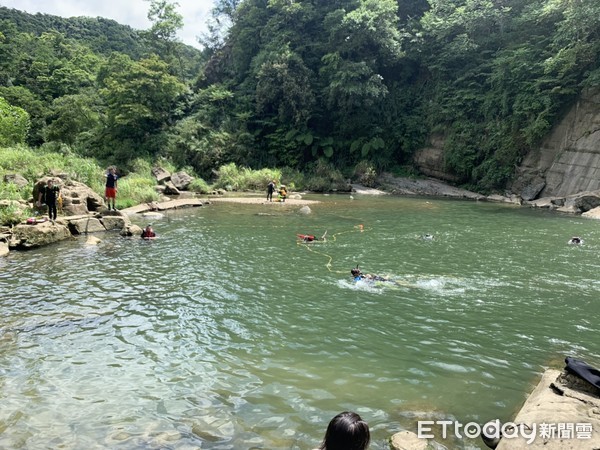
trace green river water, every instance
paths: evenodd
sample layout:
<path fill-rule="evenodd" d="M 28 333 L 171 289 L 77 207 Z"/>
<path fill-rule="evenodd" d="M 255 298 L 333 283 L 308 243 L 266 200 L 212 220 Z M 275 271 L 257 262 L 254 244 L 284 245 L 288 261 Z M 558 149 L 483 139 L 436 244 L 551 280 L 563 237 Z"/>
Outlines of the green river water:
<path fill-rule="evenodd" d="M 85 246 L 85 237 L 33 251 L 12 253 L 0 262 L 0 449 L 312 449 L 320 443 L 329 419 L 342 410 L 355 410 L 370 424 L 373 450 L 387 449 L 386 440 L 395 432 L 415 429 L 416 421 L 444 419 L 482 423 L 492 419 L 511 420 L 547 366 L 562 368 L 564 356 L 575 356 L 593 365 L 600 363 L 598 344 L 600 225 L 593 220 L 498 204 L 423 198 L 307 195 L 319 201 L 306 216 L 289 204 L 248 205 L 216 203 L 199 208 L 171 211 L 153 222 L 159 238 L 151 242 L 105 233 L 99 246 Z M 364 271 L 388 276 L 395 282 L 372 285 L 351 282 L 349 270 L 359 264 Z M 446 448 L 484 448 L 479 439 L 444 442 Z M 296 233 L 321 235 L 327 230 L 327 241 L 299 245 Z M 567 245 L 570 236 L 582 236 L 584 245 Z"/>

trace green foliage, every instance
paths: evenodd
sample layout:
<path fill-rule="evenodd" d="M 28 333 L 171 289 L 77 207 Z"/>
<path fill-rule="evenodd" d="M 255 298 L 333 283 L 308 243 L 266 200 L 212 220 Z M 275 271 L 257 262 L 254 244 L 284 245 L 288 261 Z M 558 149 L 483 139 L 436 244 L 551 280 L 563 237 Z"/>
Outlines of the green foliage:
<path fill-rule="evenodd" d="M 26 200 L 30 197 L 31 193 L 31 185 L 24 189 L 20 189 L 16 184 L 9 182 L 0 181 L 0 199 L 5 200 L 10 200 L 15 201 L 22 200 Z"/>
<path fill-rule="evenodd" d="M 350 186 L 343 174 L 330 163 L 324 159 L 318 159 L 312 166 L 311 175 L 307 176 L 305 182 L 305 188 L 312 191 L 318 192 L 341 191 L 350 191 Z"/>
<path fill-rule="evenodd" d="M 67 150 L 63 153 L 58 153 L 41 148 L 35 150 L 21 146 L 6 148 L 0 148 L 0 178 L 6 174 L 20 174 L 32 183 L 41 177 L 57 171 L 64 173 L 72 179 L 88 185 L 98 192 L 102 192 L 102 185 L 99 181 L 104 171 L 95 161 L 89 158 L 83 158 L 73 155 Z"/>
<path fill-rule="evenodd" d="M 295 125 L 301 125 L 306 123 L 312 115 L 312 109 L 314 102 L 314 96 L 310 84 L 310 73 L 300 57 L 285 46 L 284 48 L 271 51 L 267 54 L 258 56 L 257 60 L 263 61 L 257 71 L 256 103 L 258 112 L 263 115 L 276 115 L 281 123 L 289 122 Z"/>
<path fill-rule="evenodd" d="M 20 223 L 28 217 L 32 216 L 32 212 L 28 209 L 22 209 L 13 204 L 11 204 L 4 206 L 0 204 L 0 224 L 8 226 L 16 225 Z M 0 198 L 2 198 L 3 192 L 2 186 L 0 182 Z"/>
<path fill-rule="evenodd" d="M 358 183 L 368 187 L 374 187 L 377 175 L 377 171 L 371 163 L 365 160 L 358 163 L 355 167 L 353 177 Z"/>
<path fill-rule="evenodd" d="M 29 114 L 23 109 L 9 104 L 4 98 L 0 97 L 0 147 L 23 143 L 27 135 L 30 125 Z"/>
<path fill-rule="evenodd" d="M 118 183 L 118 194 L 116 199 L 117 207 L 122 209 L 142 203 L 147 203 L 159 200 L 159 196 L 155 189 L 156 181 L 148 174 L 131 173 L 120 179 Z"/>
<path fill-rule="evenodd" d="M 269 182 L 272 180 L 280 181 L 282 177 L 280 170 L 270 169 L 253 170 L 245 167 L 239 167 L 234 163 L 230 163 L 219 168 L 216 172 L 216 179 L 214 183 L 214 188 L 221 188 L 230 191 L 253 190 L 264 190 Z"/>
<path fill-rule="evenodd" d="M 211 192 L 212 190 L 210 185 L 205 181 L 201 178 L 194 178 L 188 187 L 189 190 L 196 193 L 203 194 L 207 194 Z"/>
<path fill-rule="evenodd" d="M 104 69 L 107 74 L 102 80 L 103 87 L 100 91 L 101 96 L 107 105 L 107 122 L 109 126 L 107 136 L 110 146 L 106 151 L 105 156 L 112 154 L 118 160 L 128 159 L 134 147 L 143 154 L 158 155 L 161 149 L 160 143 L 167 141 L 163 131 L 172 119 L 173 108 L 178 97 L 183 94 L 185 87 L 177 78 L 169 74 L 168 66 L 155 55 L 137 62 L 123 55 L 115 55 Z M 130 151 L 125 154 L 114 150 L 122 146 Z"/>
<path fill-rule="evenodd" d="M 292 2 L 281 0 L 217 0 L 205 55 L 176 42 L 175 35 L 183 20 L 170 0 L 148 0 L 151 29 L 140 33 L 109 20 L 31 15 L 0 7 L 0 95 L 14 111 L 24 111 L 29 115 L 30 129 L 25 138 L 22 130 L 6 141 L 7 131 L 0 124 L 0 146 L 21 142 L 40 147 L 41 160 L 52 150 L 62 155 L 93 156 L 131 171 L 136 158 L 167 158 L 175 167 L 189 167 L 207 181 L 214 176 L 215 168 L 224 168 L 221 185 L 236 189 L 262 187 L 262 175 L 255 178 L 240 167 L 284 167 L 298 176 L 298 185 L 308 184 L 301 172 L 326 165 L 325 173 L 312 176 L 311 185 L 325 191 L 345 182 L 332 174 L 357 167 L 370 183 L 370 173 L 410 164 L 414 152 L 434 133 L 444 136 L 446 168 L 474 188 L 489 191 L 502 188 L 526 153 L 536 146 L 585 87 L 600 86 L 600 2 L 593 0 L 562 1 L 552 0 L 338 0 L 326 2 Z M 38 161 L 32 167 L 44 169 Z"/>

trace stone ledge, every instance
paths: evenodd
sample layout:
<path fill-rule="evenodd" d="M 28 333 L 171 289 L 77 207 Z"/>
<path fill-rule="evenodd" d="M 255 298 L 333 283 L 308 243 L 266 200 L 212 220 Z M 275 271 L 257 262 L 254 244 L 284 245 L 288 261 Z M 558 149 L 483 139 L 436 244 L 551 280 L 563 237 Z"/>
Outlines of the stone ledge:
<path fill-rule="evenodd" d="M 529 396 L 512 422 L 516 424 L 523 424 L 529 428 L 525 430 L 529 434 L 534 428 L 537 432 L 534 440 L 530 443 L 523 437 L 508 438 L 503 437 L 498 445 L 497 450 L 533 450 L 537 449 L 554 450 L 572 449 L 577 450 L 600 448 L 600 397 L 588 389 L 582 389 L 580 384 L 583 380 L 560 370 L 548 369 L 543 375 L 539 383 Z M 579 438 L 574 427 L 578 424 L 588 424 L 592 426 L 590 439 Z M 554 436 L 545 437 L 540 435 L 540 427 L 543 423 L 554 427 Z M 571 432 L 572 437 L 559 437 L 557 427 L 563 424 L 573 428 Z"/>

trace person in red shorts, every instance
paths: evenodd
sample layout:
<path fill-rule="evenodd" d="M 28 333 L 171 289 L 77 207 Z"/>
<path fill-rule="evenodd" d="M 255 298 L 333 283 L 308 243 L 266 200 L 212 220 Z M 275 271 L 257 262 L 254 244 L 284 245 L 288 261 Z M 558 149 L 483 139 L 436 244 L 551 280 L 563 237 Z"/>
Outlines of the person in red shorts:
<path fill-rule="evenodd" d="M 108 169 L 106 176 L 105 197 L 105 201 L 109 210 L 111 209 L 111 199 L 112 201 L 112 209 L 116 211 L 116 205 L 115 205 L 117 189 L 117 183 L 118 177 L 116 174 L 116 168 L 113 166 Z"/>

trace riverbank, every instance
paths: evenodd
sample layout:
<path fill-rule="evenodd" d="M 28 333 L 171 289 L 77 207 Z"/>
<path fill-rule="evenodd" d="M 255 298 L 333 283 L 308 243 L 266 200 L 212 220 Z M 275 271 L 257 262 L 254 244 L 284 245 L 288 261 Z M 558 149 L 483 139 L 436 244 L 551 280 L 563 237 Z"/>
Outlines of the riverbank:
<path fill-rule="evenodd" d="M 79 201 L 79 205 L 94 204 L 97 210 L 81 215 L 59 217 L 56 224 L 32 225 L 21 224 L 11 228 L 3 227 L 0 231 L 0 256 L 6 256 L 10 250 L 40 247 L 75 235 L 115 229 L 118 225 L 122 225 L 121 234 L 134 235 L 138 230 L 132 229 L 128 219 L 129 215 L 142 214 L 147 212 L 206 205 L 212 203 L 236 203 L 254 205 L 266 205 L 292 207 L 303 207 L 319 203 L 319 200 L 305 200 L 302 193 L 292 193 L 285 202 L 267 202 L 261 192 L 237 194 L 234 197 L 222 192 L 201 196 L 183 191 L 162 202 L 144 203 L 120 210 L 119 215 L 124 219 L 115 221 L 100 205 L 102 200 L 96 195 L 91 203 L 89 199 L 91 190 L 84 186 L 77 186 L 79 191 L 85 188 L 86 193 L 83 198 L 88 198 L 85 202 Z M 547 198 L 525 201 L 519 196 L 486 195 L 455 187 L 433 178 L 425 178 L 417 179 L 396 177 L 388 173 L 383 173 L 378 177 L 375 187 L 368 187 L 358 184 L 351 184 L 349 195 L 384 195 L 441 197 L 496 202 L 544 209 L 596 219 L 600 219 L 600 191 L 586 192 L 562 198 Z M 82 198 L 81 191 L 73 197 Z"/>
<path fill-rule="evenodd" d="M 408 195 L 442 197 L 504 203 L 534 208 L 545 209 L 562 213 L 581 216 L 592 219 L 600 219 L 600 190 L 586 191 L 566 196 L 546 197 L 527 200 L 517 194 L 498 195 L 500 194 L 485 195 L 452 186 L 433 178 L 415 179 L 394 177 L 390 174 L 384 173 L 377 180 L 377 184 L 381 191 L 395 195 Z M 356 192 L 368 194 L 370 192 L 360 190 Z"/>

